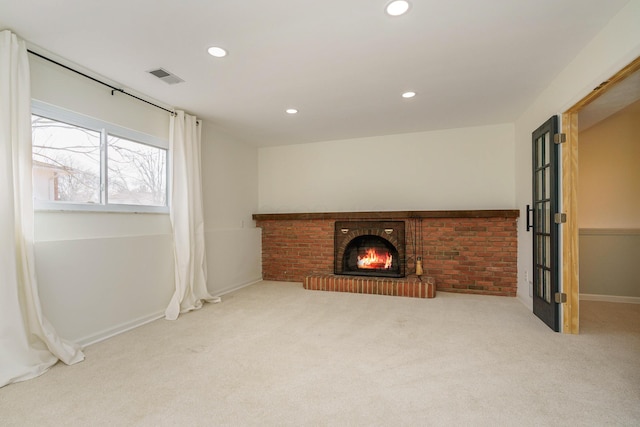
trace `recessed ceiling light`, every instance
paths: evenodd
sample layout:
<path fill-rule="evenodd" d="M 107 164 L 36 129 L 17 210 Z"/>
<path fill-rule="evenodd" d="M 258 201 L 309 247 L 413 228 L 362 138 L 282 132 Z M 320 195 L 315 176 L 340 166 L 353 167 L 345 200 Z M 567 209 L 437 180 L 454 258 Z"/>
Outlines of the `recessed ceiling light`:
<path fill-rule="evenodd" d="M 298 110 L 293 108 L 290 108 L 286 110 L 286 113 L 289 114 L 294 115 L 292 114 L 297 114 L 298 112 Z"/>
<path fill-rule="evenodd" d="M 409 91 L 402 94 L 403 99 L 404 98 L 412 98 L 416 96 L 416 93 L 411 91 Z"/>
<path fill-rule="evenodd" d="M 386 8 L 386 12 L 391 16 L 398 16 L 402 15 L 407 12 L 410 6 L 410 2 L 403 0 L 397 0 L 389 2 Z"/>
<path fill-rule="evenodd" d="M 211 47 L 208 49 L 208 53 L 213 56 L 216 57 L 221 58 L 226 56 L 227 55 L 227 51 L 225 49 L 218 47 Z"/>

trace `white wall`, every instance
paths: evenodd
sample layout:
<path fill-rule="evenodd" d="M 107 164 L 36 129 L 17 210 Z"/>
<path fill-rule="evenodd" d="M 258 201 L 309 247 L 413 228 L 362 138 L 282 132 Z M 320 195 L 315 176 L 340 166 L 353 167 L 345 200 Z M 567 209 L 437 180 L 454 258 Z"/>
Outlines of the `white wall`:
<path fill-rule="evenodd" d="M 117 92 L 111 96 L 111 89 L 76 74 L 33 55 L 29 54 L 30 64 L 32 98 L 79 113 L 164 139 L 168 139 L 169 121 L 169 113 Z M 71 64 L 72 68 L 83 70 L 77 66 Z"/>
<path fill-rule="evenodd" d="M 82 212 L 36 212 L 35 219 L 36 270 L 43 311 L 62 337 L 84 344 L 93 342 L 162 316 L 173 292 L 173 253 L 169 214 L 90 213 Z M 250 215 L 257 209 L 257 150 L 233 140 L 205 122 L 203 132 L 203 169 L 208 279 L 209 290 L 216 295 L 260 279 L 260 230 L 255 229 Z M 111 95 L 110 89 L 31 55 L 32 98 L 168 140 L 170 114 L 122 94 Z"/>
<path fill-rule="evenodd" d="M 531 309 L 533 301 L 529 294 L 529 285 L 525 280 L 525 272 L 531 278 L 532 266 L 532 245 L 531 234 L 526 232 L 525 209 L 527 204 L 531 204 L 531 133 L 552 115 L 561 114 L 585 96 L 594 88 L 635 59 L 640 53 L 640 0 L 631 0 L 572 61 L 550 84 L 515 123 L 516 151 L 516 200 L 521 212 L 518 228 L 518 295 Z M 532 61 L 543 61 L 545 58 L 532 58 Z"/>
<path fill-rule="evenodd" d="M 172 294 L 173 260 L 171 230 L 167 215 L 69 212 L 37 212 L 35 216 L 35 240 L 36 268 L 41 302 L 46 316 L 61 336 L 85 344 L 93 342 L 130 328 L 160 316 Z"/>
<path fill-rule="evenodd" d="M 211 293 L 219 295 L 261 279 L 261 229 L 256 228 L 251 215 L 257 211 L 258 200 L 257 163 L 258 156 L 256 147 L 251 147 L 235 139 L 208 122 L 204 122 L 202 142 L 203 190 L 205 221 L 205 236 L 207 249 L 208 287 Z"/>
<path fill-rule="evenodd" d="M 508 124 L 374 137 L 277 147 L 260 148 L 259 155 L 260 212 L 311 212 L 480 209 L 515 209 L 513 125 Z"/>

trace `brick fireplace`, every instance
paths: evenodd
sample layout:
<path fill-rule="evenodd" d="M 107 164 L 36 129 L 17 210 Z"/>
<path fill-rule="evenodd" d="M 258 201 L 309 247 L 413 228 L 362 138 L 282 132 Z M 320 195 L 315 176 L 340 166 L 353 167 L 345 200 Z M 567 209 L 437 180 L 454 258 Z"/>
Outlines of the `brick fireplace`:
<path fill-rule="evenodd" d="M 419 294 L 426 291 L 412 287 L 426 281 L 421 278 L 430 278 L 439 291 L 509 296 L 515 296 L 517 289 L 517 226 L 518 210 L 475 210 L 471 211 L 424 211 L 255 214 L 256 225 L 262 228 L 262 259 L 263 279 L 268 280 L 303 282 L 311 280 L 313 285 L 338 290 L 350 288 L 357 292 L 396 295 Z M 338 224 L 342 230 L 341 222 L 365 222 L 369 221 L 402 222 L 405 229 L 404 280 L 384 277 L 360 277 L 360 282 L 346 281 L 335 275 L 336 242 L 334 236 Z M 420 279 L 415 276 L 417 259 L 422 259 L 424 274 Z"/>

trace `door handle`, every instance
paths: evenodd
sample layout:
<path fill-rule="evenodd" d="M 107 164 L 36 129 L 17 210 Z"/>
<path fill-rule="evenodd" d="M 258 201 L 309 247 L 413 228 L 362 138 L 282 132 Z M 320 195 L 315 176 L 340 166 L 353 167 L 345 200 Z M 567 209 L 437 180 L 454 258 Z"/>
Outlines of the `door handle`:
<path fill-rule="evenodd" d="M 530 219 L 530 213 L 533 213 L 533 210 L 530 205 L 526 205 L 526 231 L 529 232 L 533 227 L 533 223 Z"/>

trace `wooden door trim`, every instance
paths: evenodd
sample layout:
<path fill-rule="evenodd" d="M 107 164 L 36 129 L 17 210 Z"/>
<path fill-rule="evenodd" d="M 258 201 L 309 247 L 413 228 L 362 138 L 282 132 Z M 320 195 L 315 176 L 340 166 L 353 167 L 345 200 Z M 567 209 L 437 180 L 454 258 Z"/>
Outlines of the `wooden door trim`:
<path fill-rule="evenodd" d="M 562 149 L 562 210 L 567 216 L 567 221 L 562 228 L 562 292 L 567 295 L 567 302 L 562 309 L 562 331 L 566 333 L 579 334 L 579 290 L 578 237 L 578 216 L 577 212 L 578 200 L 577 196 L 578 174 L 578 112 L 567 112 L 562 115 L 562 132 L 566 134 L 566 141 Z"/>
<path fill-rule="evenodd" d="M 566 142 L 563 147 L 561 156 L 562 160 L 562 210 L 567 214 L 567 221 L 562 228 L 562 292 L 567 295 L 567 301 L 562 310 L 562 332 L 573 334 L 579 334 L 579 255 L 578 246 L 579 240 L 578 205 L 578 117 L 579 111 L 605 93 L 618 82 L 640 69 L 640 56 L 632 62 L 606 81 L 597 86 L 591 92 L 562 114 L 562 132 L 566 134 Z"/>

